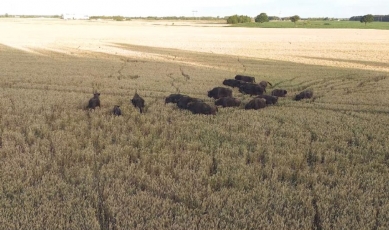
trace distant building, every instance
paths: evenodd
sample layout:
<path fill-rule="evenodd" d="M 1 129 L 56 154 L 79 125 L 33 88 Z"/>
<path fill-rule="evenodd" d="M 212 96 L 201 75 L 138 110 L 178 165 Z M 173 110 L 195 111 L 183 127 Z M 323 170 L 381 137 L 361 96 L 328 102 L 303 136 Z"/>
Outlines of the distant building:
<path fill-rule="evenodd" d="M 88 15 L 72 14 L 63 14 L 62 19 L 67 20 L 89 20 L 89 16 Z"/>

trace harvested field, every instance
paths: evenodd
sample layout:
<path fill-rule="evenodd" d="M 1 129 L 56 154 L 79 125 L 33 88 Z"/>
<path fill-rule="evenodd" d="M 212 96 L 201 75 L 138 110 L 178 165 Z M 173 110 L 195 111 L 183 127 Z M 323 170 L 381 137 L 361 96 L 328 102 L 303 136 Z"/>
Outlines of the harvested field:
<path fill-rule="evenodd" d="M 36 19 L 0 19 L 0 119 L 0 181 L 0 224 L 6 229 L 389 229 L 389 143 L 387 126 L 389 119 L 389 31 L 342 29 L 277 29 L 229 28 L 224 25 L 200 22 L 142 21 L 117 22 L 109 21 L 71 21 Z M 277 104 L 260 110 L 247 111 L 242 108 L 252 98 L 233 88 L 233 95 L 243 102 L 239 108 L 220 108 L 216 116 L 195 115 L 163 100 L 171 93 L 187 94 L 212 104 L 214 100 L 207 97 L 207 91 L 222 84 L 223 79 L 232 78 L 237 74 L 243 74 L 271 82 L 274 88 L 287 89 L 287 96 L 279 99 Z M 145 113 L 141 114 L 129 103 L 136 90 L 146 101 Z M 84 109 L 95 91 L 100 92 L 101 107 L 91 111 Z M 293 102 L 293 96 L 305 89 L 313 90 L 314 98 Z M 123 116 L 115 117 L 110 114 L 114 105 L 120 105 Z"/>

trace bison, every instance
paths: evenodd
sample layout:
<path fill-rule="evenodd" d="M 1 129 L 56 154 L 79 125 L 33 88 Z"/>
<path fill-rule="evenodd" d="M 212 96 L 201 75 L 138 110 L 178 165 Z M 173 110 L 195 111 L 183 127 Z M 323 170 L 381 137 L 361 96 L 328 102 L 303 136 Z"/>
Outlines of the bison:
<path fill-rule="evenodd" d="M 113 114 L 113 115 L 117 116 L 121 116 L 122 114 L 120 107 L 121 106 L 115 105 L 112 112 Z"/>
<path fill-rule="evenodd" d="M 169 95 L 169 96 L 165 98 L 165 104 L 170 103 L 177 103 L 179 100 L 180 99 L 186 95 L 178 94 L 173 94 Z"/>
<path fill-rule="evenodd" d="M 87 108 L 90 109 L 95 109 L 96 107 L 100 107 L 100 98 L 99 100 L 100 93 L 96 93 L 98 92 L 94 93 L 94 95 L 89 101 Z"/>
<path fill-rule="evenodd" d="M 254 98 L 245 105 L 245 109 L 247 110 L 252 109 L 256 110 L 266 107 L 266 100 L 263 98 Z"/>
<path fill-rule="evenodd" d="M 241 102 L 240 100 L 232 97 L 223 97 L 215 101 L 215 105 L 225 107 L 236 107 L 240 106 Z"/>
<path fill-rule="evenodd" d="M 208 97 L 213 97 L 211 98 L 218 99 L 224 97 L 232 97 L 232 90 L 228 88 L 220 87 L 216 87 L 209 91 L 208 92 Z"/>
<path fill-rule="evenodd" d="M 272 96 L 283 97 L 285 97 L 287 93 L 287 90 L 279 89 L 274 89 L 271 93 Z"/>
<path fill-rule="evenodd" d="M 265 91 L 265 89 L 260 86 L 261 85 L 250 83 L 246 83 L 248 84 L 241 85 L 239 88 L 239 92 L 252 95 L 262 95 Z"/>
<path fill-rule="evenodd" d="M 277 96 L 265 95 L 260 95 L 255 98 L 262 98 L 266 100 L 266 104 L 276 104 L 278 100 L 278 97 Z"/>
<path fill-rule="evenodd" d="M 266 89 L 268 85 L 272 86 L 272 84 L 270 82 L 266 81 L 262 81 L 258 84 L 263 88 Z"/>
<path fill-rule="evenodd" d="M 248 83 L 247 82 L 239 80 L 233 79 L 226 79 L 223 81 L 223 85 L 229 86 L 235 88 L 235 87 L 239 88 L 242 84 Z"/>
<path fill-rule="evenodd" d="M 255 83 L 255 78 L 250 76 L 238 75 L 236 75 L 235 78 L 236 80 L 240 80 L 242 81 L 251 83 Z"/>
<path fill-rule="evenodd" d="M 144 112 L 145 102 L 143 98 L 137 94 L 137 93 L 136 91 L 132 99 L 131 98 L 131 102 L 135 108 L 139 108 L 141 114 L 142 113 Z"/>
<path fill-rule="evenodd" d="M 218 110 L 216 106 L 213 106 L 201 101 L 195 101 L 188 103 L 187 109 L 191 111 L 194 114 L 200 114 L 211 115 L 215 115 Z"/>
<path fill-rule="evenodd" d="M 180 109 L 188 109 L 188 104 L 191 102 L 204 102 L 201 99 L 195 98 L 188 96 L 184 96 L 182 97 L 178 100 L 177 105 Z"/>
<path fill-rule="evenodd" d="M 298 101 L 302 99 L 307 99 L 312 98 L 313 94 L 314 93 L 310 90 L 305 90 L 301 92 L 295 96 L 294 100 Z"/>

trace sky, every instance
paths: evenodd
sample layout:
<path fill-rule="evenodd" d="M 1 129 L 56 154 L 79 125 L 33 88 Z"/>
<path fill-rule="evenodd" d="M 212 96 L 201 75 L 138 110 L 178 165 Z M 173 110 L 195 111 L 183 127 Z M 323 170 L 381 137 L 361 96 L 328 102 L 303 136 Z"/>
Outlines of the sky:
<path fill-rule="evenodd" d="M 311 17 L 323 17 L 346 18 L 353 16 L 369 14 L 378 15 L 389 15 L 389 0 L 285 0 L 191 0 L 191 1 L 179 0 L 73 0 L 0 0 L 0 15 L 8 14 L 11 15 L 46 15 L 79 14 L 92 16 L 101 15 L 111 16 L 118 15 L 131 17 L 164 16 L 207 16 L 222 17 L 236 14 L 254 17 L 261 13 L 265 13 L 269 16 L 276 16 L 283 17 L 297 15 L 304 18 Z"/>

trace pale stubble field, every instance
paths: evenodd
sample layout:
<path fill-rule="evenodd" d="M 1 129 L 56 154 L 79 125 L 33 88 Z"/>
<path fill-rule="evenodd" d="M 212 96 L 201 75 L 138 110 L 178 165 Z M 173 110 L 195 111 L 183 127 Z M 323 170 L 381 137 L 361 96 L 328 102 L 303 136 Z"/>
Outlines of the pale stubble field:
<path fill-rule="evenodd" d="M 281 29 L 229 28 L 222 24 L 178 21 L 70 21 L 39 19 L 0 19 L 0 119 L 0 179 L 0 224 L 6 229 L 387 229 L 389 225 L 389 150 L 387 125 L 389 121 L 389 31 L 342 29 Z M 164 96 L 178 92 L 213 102 L 207 95 L 207 91 L 221 84 L 224 79 L 233 78 L 237 74 L 247 74 L 272 83 L 274 88 L 288 89 L 288 97 L 279 99 L 278 104 L 258 111 L 246 111 L 241 108 L 220 108 L 216 116 L 195 115 L 164 103 Z M 91 113 L 83 109 L 95 90 L 100 91 L 102 107 Z M 136 90 L 146 100 L 146 114 L 140 114 L 129 102 Z M 296 102 L 291 97 L 303 89 L 312 89 L 316 95 L 313 99 Z M 109 114 L 116 103 L 123 111 L 123 117 L 114 117 Z M 233 94 L 245 103 L 251 98 L 234 90 Z"/>

